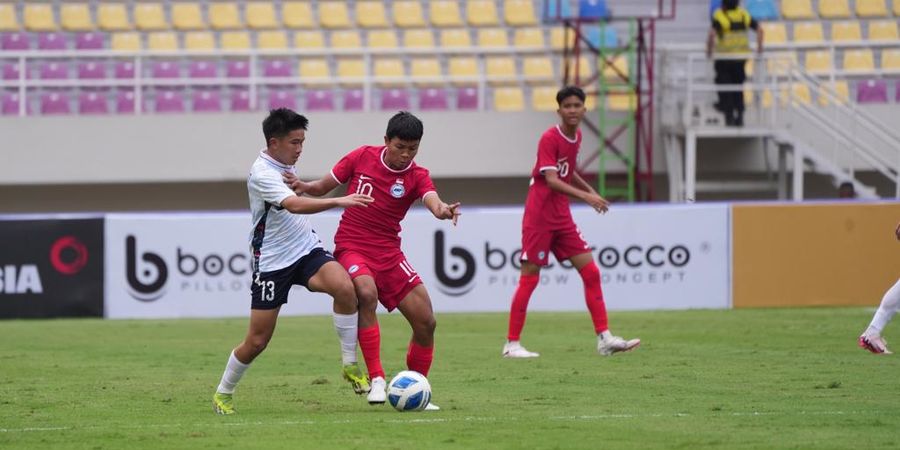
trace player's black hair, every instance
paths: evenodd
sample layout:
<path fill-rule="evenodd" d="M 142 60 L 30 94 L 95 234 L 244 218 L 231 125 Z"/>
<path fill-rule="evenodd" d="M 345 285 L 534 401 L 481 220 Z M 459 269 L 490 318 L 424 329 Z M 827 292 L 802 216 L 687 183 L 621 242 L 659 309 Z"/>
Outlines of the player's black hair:
<path fill-rule="evenodd" d="M 722 3 L 722 9 L 725 10 L 730 10 L 738 8 L 740 1 L 741 0 L 723 0 Z"/>
<path fill-rule="evenodd" d="M 391 118 L 388 123 L 385 135 L 388 140 L 392 139 L 396 137 L 404 141 L 416 141 L 421 140 L 424 132 L 423 122 L 408 111 L 400 111 Z"/>
<path fill-rule="evenodd" d="M 281 138 L 293 131 L 298 129 L 307 130 L 308 124 L 308 119 L 304 116 L 297 113 L 287 108 L 279 108 L 270 110 L 269 114 L 262 123 L 263 132 L 267 143 L 272 138 Z"/>
<path fill-rule="evenodd" d="M 577 96 L 584 104 L 586 97 L 584 92 L 580 87 L 570 85 L 562 88 L 557 92 L 556 99 L 557 103 L 561 106 L 563 101 L 567 98 L 571 96 Z"/>

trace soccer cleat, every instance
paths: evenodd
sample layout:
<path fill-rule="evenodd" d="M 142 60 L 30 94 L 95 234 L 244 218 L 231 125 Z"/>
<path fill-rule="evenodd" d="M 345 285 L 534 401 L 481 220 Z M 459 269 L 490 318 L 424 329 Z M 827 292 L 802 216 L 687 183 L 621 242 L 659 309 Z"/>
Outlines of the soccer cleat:
<path fill-rule="evenodd" d="M 386 399 L 386 383 L 384 377 L 376 377 L 371 380 L 370 389 L 367 396 L 367 399 L 370 404 L 381 404 L 385 403 Z"/>
<path fill-rule="evenodd" d="M 369 380 L 367 376 L 363 375 L 357 363 L 352 363 L 343 366 L 342 370 L 343 378 L 350 383 L 355 393 L 359 395 L 370 392 Z"/>
<path fill-rule="evenodd" d="M 887 348 L 885 340 L 881 336 L 875 335 L 868 335 L 864 334 L 859 337 L 858 342 L 858 346 L 876 354 L 892 354 L 892 352 Z"/>
<path fill-rule="evenodd" d="M 424 411 L 439 411 L 441 408 L 433 403 L 429 402 L 424 409 Z"/>
<path fill-rule="evenodd" d="M 215 413 L 222 415 L 230 415 L 236 413 L 233 403 L 233 394 L 229 394 L 216 392 L 213 399 L 213 409 Z"/>
<path fill-rule="evenodd" d="M 607 339 L 598 338 L 597 352 L 604 356 L 609 356 L 619 352 L 626 352 L 634 349 L 641 344 L 640 339 L 632 339 L 627 341 L 620 337 L 616 336 L 612 336 Z"/>
<path fill-rule="evenodd" d="M 538 357 L 539 353 L 529 351 L 522 346 L 518 341 L 512 341 L 506 343 L 503 348 L 502 353 L 503 358 L 531 358 Z"/>

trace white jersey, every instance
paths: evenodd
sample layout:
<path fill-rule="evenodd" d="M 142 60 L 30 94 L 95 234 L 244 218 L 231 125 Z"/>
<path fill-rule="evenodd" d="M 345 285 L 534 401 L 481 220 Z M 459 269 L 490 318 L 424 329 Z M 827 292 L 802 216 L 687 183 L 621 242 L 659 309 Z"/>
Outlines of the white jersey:
<path fill-rule="evenodd" d="M 292 166 L 287 166 L 276 161 L 263 150 L 252 166 L 248 182 L 248 189 L 253 227 L 250 233 L 250 248 L 255 272 L 269 272 L 281 269 L 291 265 L 314 249 L 322 246 L 319 238 L 312 228 L 306 215 L 294 214 L 281 207 L 281 201 L 296 194 L 283 182 L 282 173 L 288 171 L 295 173 L 296 169 Z"/>

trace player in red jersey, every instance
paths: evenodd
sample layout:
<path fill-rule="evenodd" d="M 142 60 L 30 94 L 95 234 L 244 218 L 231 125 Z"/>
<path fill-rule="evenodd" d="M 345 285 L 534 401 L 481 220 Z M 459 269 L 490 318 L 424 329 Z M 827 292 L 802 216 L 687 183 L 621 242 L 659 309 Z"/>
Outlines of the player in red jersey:
<path fill-rule="evenodd" d="M 611 334 L 608 328 L 607 314 L 602 292 L 599 269 L 593 260 L 589 247 L 574 223 L 569 206 L 569 196 L 584 201 L 600 213 L 605 213 L 610 205 L 575 170 L 582 137 L 579 127 L 585 113 L 585 94 L 579 87 L 568 86 L 557 92 L 558 111 L 562 122 L 544 132 L 539 142 L 537 162 L 533 170 L 523 219 L 521 268 L 519 284 L 512 300 L 507 340 L 502 352 L 503 357 L 518 358 L 538 357 L 538 353 L 527 351 L 519 341 L 525 321 L 529 299 L 539 281 L 541 267 L 547 265 L 550 251 L 559 261 L 569 260 L 581 276 L 584 284 L 586 304 L 591 315 L 598 338 L 597 350 L 602 356 L 630 350 L 641 344 L 639 339 L 626 340 Z"/>
<path fill-rule="evenodd" d="M 400 223 L 414 202 L 420 199 L 436 218 L 451 220 L 455 226 L 459 215 L 459 203 L 447 204 L 440 199 L 427 170 L 414 162 L 423 133 L 423 123 L 410 112 L 400 111 L 389 120 L 383 145 L 361 147 L 344 156 L 327 175 L 313 182 L 303 182 L 286 173 L 285 180 L 295 192 L 318 196 L 324 195 L 342 184 L 347 184 L 347 193 L 363 193 L 376 199 L 366 208 L 349 208 L 343 213 L 335 238 L 335 257 L 346 269 L 353 280 L 359 300 L 359 342 L 371 380 L 368 401 L 373 404 L 384 403 L 386 399 L 385 373 L 380 362 L 380 333 L 375 309 L 379 300 L 388 311 L 399 309 L 409 323 L 413 332 L 407 355 L 407 368 L 427 376 L 433 359 L 435 320 L 429 295 L 415 270 L 407 260 L 400 247 Z M 435 405 L 429 404 L 427 410 L 440 409 Z"/>

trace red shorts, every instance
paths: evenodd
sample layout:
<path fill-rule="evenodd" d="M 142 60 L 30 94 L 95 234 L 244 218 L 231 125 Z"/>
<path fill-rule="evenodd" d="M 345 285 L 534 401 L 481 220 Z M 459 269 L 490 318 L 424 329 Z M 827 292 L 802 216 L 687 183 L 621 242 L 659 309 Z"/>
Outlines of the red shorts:
<path fill-rule="evenodd" d="M 344 248 L 337 248 L 334 253 L 335 259 L 343 265 L 352 278 L 364 275 L 373 276 L 378 292 L 379 302 L 389 311 L 393 311 L 406 296 L 418 285 L 423 283 L 416 271 L 406 259 L 405 255 L 399 249 L 381 255 L 377 258 L 369 258 L 358 252 Z"/>
<path fill-rule="evenodd" d="M 532 228 L 523 228 L 522 239 L 522 248 L 521 261 L 527 261 L 542 266 L 547 265 L 550 251 L 560 261 L 568 259 L 576 255 L 589 252 L 590 248 L 574 224 L 570 227 L 558 230 L 540 230 Z"/>

